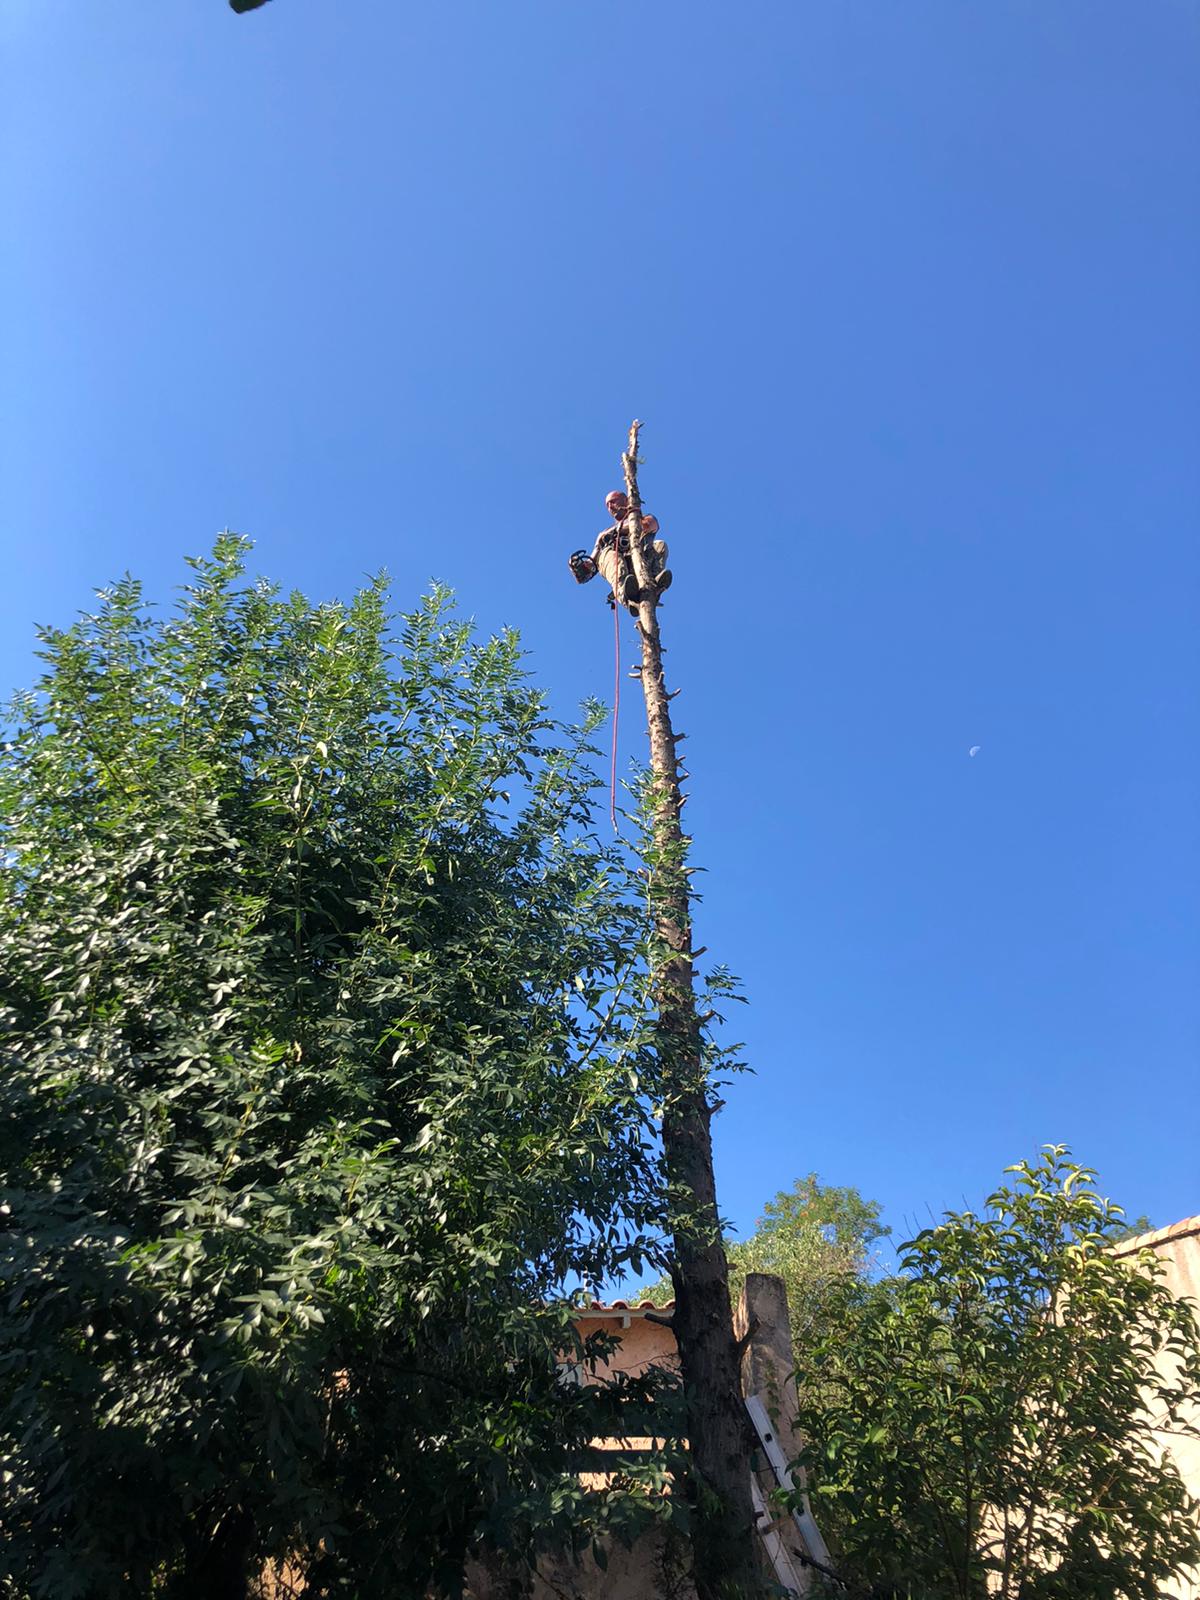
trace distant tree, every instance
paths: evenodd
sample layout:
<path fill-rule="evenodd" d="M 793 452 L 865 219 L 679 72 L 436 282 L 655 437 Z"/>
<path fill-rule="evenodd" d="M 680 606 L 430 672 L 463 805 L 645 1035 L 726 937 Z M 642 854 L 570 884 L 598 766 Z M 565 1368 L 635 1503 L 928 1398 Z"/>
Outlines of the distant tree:
<path fill-rule="evenodd" d="M 773 1273 L 783 1278 L 786 1286 L 794 1341 L 807 1340 L 822 1335 L 831 1306 L 840 1303 L 840 1292 L 847 1281 L 866 1277 L 874 1261 L 874 1245 L 892 1231 L 879 1221 L 881 1208 L 877 1202 L 864 1200 L 857 1187 L 822 1185 L 813 1172 L 767 1203 L 753 1235 L 731 1247 L 731 1266 L 740 1286 L 747 1272 Z"/>
<path fill-rule="evenodd" d="M 1131 1220 L 1127 1219 L 1113 1232 L 1111 1242 L 1115 1244 L 1129 1241 L 1140 1237 L 1147 1233 L 1154 1231 L 1154 1225 L 1149 1216 L 1143 1213 Z"/>
<path fill-rule="evenodd" d="M 480 1543 L 528 1557 L 545 1545 L 575 1545 L 668 1506 L 661 1495 L 581 1488 L 575 1452 L 610 1427 L 611 1392 L 562 1384 L 555 1359 L 570 1342 L 568 1290 L 638 1268 L 659 1203 L 641 905 L 619 856 L 590 835 L 588 731 L 557 727 L 524 677 L 514 636 L 475 642 L 439 592 L 406 621 L 393 651 L 381 582 L 338 606 L 243 582 L 244 542 L 226 535 L 196 569 L 178 616 L 154 621 L 131 579 L 103 593 L 97 614 L 41 636 L 45 676 L 18 704 L 0 763 L 0 1471 L 0 1593 L 60 1600 L 138 1595 L 241 1597 L 266 1562 L 287 1563 L 309 1596 L 457 1593 L 468 1551 Z"/>
<path fill-rule="evenodd" d="M 813 1172 L 767 1202 L 754 1232 L 745 1241 L 726 1241 L 731 1290 L 736 1301 L 748 1272 L 772 1273 L 782 1278 L 786 1286 L 793 1337 L 795 1344 L 824 1338 L 830 1316 L 841 1316 L 845 1285 L 867 1277 L 874 1263 L 874 1245 L 892 1231 L 880 1221 L 881 1208 L 877 1202 L 864 1200 L 858 1188 L 822 1184 Z M 657 1303 L 665 1303 L 673 1294 L 670 1278 L 661 1278 L 643 1293 Z"/>
<path fill-rule="evenodd" d="M 953 1213 L 903 1247 L 900 1277 L 849 1287 L 837 1328 L 815 1349 L 801 1350 L 804 1457 L 818 1517 L 854 1590 L 879 1597 L 920 1596 L 929 1600 L 1156 1600 L 1179 1569 L 1200 1559 L 1196 1509 L 1154 1433 L 1163 1426 L 1192 1431 L 1187 1408 L 1200 1398 L 1200 1351 L 1195 1313 L 1159 1282 L 1152 1252 L 1132 1260 L 1112 1254 L 1124 1214 L 1094 1192 L 1093 1173 L 1072 1163 L 1064 1147 L 1048 1147 L 1039 1160 L 1009 1168 L 1016 1180 L 989 1197 L 986 1214 Z"/>

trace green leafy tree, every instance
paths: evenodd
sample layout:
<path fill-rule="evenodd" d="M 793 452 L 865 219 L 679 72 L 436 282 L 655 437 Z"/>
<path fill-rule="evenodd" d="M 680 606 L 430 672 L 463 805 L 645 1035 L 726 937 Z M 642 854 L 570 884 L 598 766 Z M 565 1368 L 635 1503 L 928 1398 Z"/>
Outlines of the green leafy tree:
<path fill-rule="evenodd" d="M 1196 1512 L 1172 1463 L 1163 1459 L 1159 1428 L 1189 1429 L 1188 1410 L 1200 1396 L 1200 1354 L 1194 1310 L 1159 1282 L 1152 1253 L 1120 1260 L 1110 1248 L 1122 1232 L 1123 1212 L 1095 1192 L 1093 1173 L 1072 1163 L 1065 1147 L 1047 1147 L 1040 1159 L 1010 1168 L 1015 1180 L 989 1197 L 986 1214 L 953 1213 L 903 1247 L 900 1277 L 848 1290 L 838 1330 L 807 1356 L 801 1425 L 810 1443 L 803 1458 L 818 1515 L 854 1588 L 871 1595 L 946 1600 L 1154 1600 L 1181 1568 L 1200 1559 Z"/>
<path fill-rule="evenodd" d="M 1132 1219 L 1126 1219 L 1114 1233 L 1112 1237 L 1112 1243 L 1120 1243 L 1135 1239 L 1154 1230 L 1154 1225 L 1149 1216 L 1143 1213 Z"/>
<path fill-rule="evenodd" d="M 130 579 L 103 593 L 98 611 L 66 631 L 43 631 L 43 680 L 18 702 L 0 765 L 0 1295 L 0 1583 L 14 1596 L 240 1596 L 272 1562 L 314 1596 L 455 1593 L 472 1548 L 531 1553 L 629 1529 L 665 1502 L 623 1480 L 602 1491 L 580 1488 L 574 1452 L 611 1425 L 622 1390 L 564 1386 L 555 1359 L 570 1343 L 568 1291 L 640 1267 L 660 1206 L 641 908 L 621 859 L 590 834 L 588 731 L 557 727 L 524 677 L 514 636 L 476 642 L 439 592 L 406 620 L 393 650 L 382 582 L 345 604 L 316 605 L 243 578 L 245 542 L 225 535 L 195 571 L 177 615 L 156 621 Z"/>
<path fill-rule="evenodd" d="M 822 1184 L 813 1172 L 767 1202 L 753 1234 L 743 1241 L 726 1241 L 731 1290 L 736 1302 L 748 1272 L 769 1273 L 782 1277 L 786 1287 L 794 1343 L 818 1342 L 830 1329 L 830 1318 L 841 1318 L 846 1286 L 868 1276 L 875 1264 L 875 1245 L 892 1231 L 880 1221 L 881 1208 L 877 1202 L 864 1200 L 858 1188 Z M 670 1300 L 673 1290 L 670 1278 L 662 1278 L 643 1292 L 660 1305 Z"/>
<path fill-rule="evenodd" d="M 812 1172 L 767 1203 L 753 1235 L 730 1248 L 731 1268 L 739 1289 L 749 1271 L 779 1275 L 786 1284 L 793 1340 L 798 1345 L 824 1336 L 830 1315 L 838 1313 L 845 1284 L 865 1278 L 874 1264 L 874 1245 L 892 1231 L 879 1221 L 881 1209 L 877 1202 L 864 1200 L 857 1187 L 823 1185 Z"/>

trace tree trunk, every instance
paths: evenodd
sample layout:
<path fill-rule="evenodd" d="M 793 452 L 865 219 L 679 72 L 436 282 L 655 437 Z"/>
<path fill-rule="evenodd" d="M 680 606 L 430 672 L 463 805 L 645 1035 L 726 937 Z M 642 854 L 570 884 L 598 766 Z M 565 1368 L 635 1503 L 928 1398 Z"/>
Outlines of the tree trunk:
<path fill-rule="evenodd" d="M 254 1527 L 249 1514 L 238 1506 L 219 1515 L 215 1526 L 209 1524 L 207 1518 L 193 1521 L 185 1531 L 184 1568 L 172 1590 L 179 1600 L 247 1600 L 250 1571 L 250 1556 Z"/>
<path fill-rule="evenodd" d="M 673 1324 L 679 1350 L 692 1466 L 697 1480 L 693 1506 L 695 1574 L 699 1600 L 728 1600 L 761 1593 L 751 1497 L 748 1423 L 741 1392 L 726 1263 L 716 1200 L 710 1125 L 711 1113 L 695 994 L 689 882 L 680 813 L 683 802 L 657 616 L 657 592 L 641 542 L 641 507 L 637 481 L 638 423 L 633 422 L 623 463 L 631 516 L 630 557 L 641 591 L 637 617 L 642 649 L 641 678 L 647 709 L 652 777 L 652 832 L 651 901 L 660 951 L 654 973 L 659 1014 L 659 1049 L 666 1086 L 663 1120 L 664 1155 L 673 1208 L 674 1251 L 672 1273 L 676 1299 Z"/>

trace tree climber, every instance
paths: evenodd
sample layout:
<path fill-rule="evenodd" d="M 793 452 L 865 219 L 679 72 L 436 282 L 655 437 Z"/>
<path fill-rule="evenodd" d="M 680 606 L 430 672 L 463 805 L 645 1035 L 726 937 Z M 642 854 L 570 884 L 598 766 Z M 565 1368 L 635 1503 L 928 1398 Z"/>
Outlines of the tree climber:
<path fill-rule="evenodd" d="M 609 584 L 611 591 L 610 604 L 622 603 L 636 616 L 641 593 L 630 558 L 630 539 L 632 528 L 627 496 L 622 491 L 611 491 L 604 502 L 614 522 L 599 534 L 591 555 L 580 549 L 569 557 L 569 566 L 578 583 L 588 582 L 599 572 Z M 665 541 L 655 538 L 659 528 L 658 519 L 651 514 L 643 512 L 641 518 L 642 550 L 658 596 L 670 586 L 672 574 L 666 565 L 669 552 Z"/>

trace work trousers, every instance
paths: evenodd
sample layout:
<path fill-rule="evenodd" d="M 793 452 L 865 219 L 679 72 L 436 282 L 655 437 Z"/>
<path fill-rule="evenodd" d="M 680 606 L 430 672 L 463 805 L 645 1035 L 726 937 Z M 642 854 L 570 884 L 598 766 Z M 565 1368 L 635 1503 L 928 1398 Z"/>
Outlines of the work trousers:
<path fill-rule="evenodd" d="M 609 584 L 618 598 L 622 598 L 620 585 L 628 558 L 620 555 L 611 543 L 600 551 L 597 557 L 597 566 L 600 573 Z M 657 577 L 665 568 L 669 554 L 668 545 L 664 540 L 658 539 L 643 546 L 651 576 Z M 633 570 L 631 561 L 627 570 Z"/>

